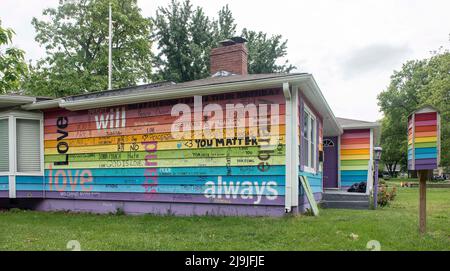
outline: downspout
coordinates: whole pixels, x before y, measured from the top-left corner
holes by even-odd
[[[291,141],[293,145],[291,149],[291,185],[291,204],[293,213],[298,213],[299,211],[299,164],[300,166],[299,157],[299,101],[298,86],[293,86],[291,104],[292,102],[292,109],[291,114],[292,118],[291,122],[292,126],[291,132],[293,137]]]
[[[285,151],[286,162],[285,165],[285,212],[290,214],[292,205],[292,160],[291,162],[292,154],[292,139],[293,135],[292,130],[292,97],[289,85],[286,81],[283,85],[283,92],[285,99],[286,108],[285,119],[286,130]]]

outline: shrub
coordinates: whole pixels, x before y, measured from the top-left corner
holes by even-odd
[[[392,186],[394,187],[389,191],[389,189],[387,185],[383,184],[384,185],[380,185],[378,191],[378,197],[377,201],[379,206],[383,207],[389,205],[389,203],[395,199],[397,190],[396,186]]]

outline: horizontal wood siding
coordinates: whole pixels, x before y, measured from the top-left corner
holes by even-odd
[[[285,190],[285,135],[284,116],[285,112],[284,97],[280,89],[271,89],[247,92],[238,92],[203,97],[203,108],[210,104],[221,105],[225,112],[226,104],[255,104],[260,113],[260,105],[268,105],[268,115],[266,119],[270,124],[272,113],[270,104],[279,104],[279,134],[267,136],[259,134],[256,138],[250,136],[253,129],[258,130],[260,124],[249,116],[245,116],[246,125],[232,125],[236,131],[245,126],[246,138],[206,139],[193,138],[193,133],[178,140],[171,132],[172,125],[179,117],[170,116],[173,106],[179,103],[187,104],[191,109],[190,121],[179,126],[190,125],[193,132],[202,130],[201,123],[194,121],[194,100],[190,98],[146,103],[79,111],[54,110],[44,113],[45,176],[39,184],[35,178],[22,178],[19,188],[23,191],[33,191],[44,190],[46,198],[66,199],[194,203],[240,204],[249,205],[283,205]],[[280,143],[268,157],[262,155],[267,137],[270,145]],[[224,124],[237,118],[227,119],[224,111],[222,120]]]
[[[355,183],[367,182],[368,172],[368,164],[370,160],[370,129],[360,129],[356,130],[345,130],[341,137],[340,154],[340,173],[341,187],[345,188],[349,187]]]

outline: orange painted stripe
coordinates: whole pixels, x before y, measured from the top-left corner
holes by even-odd
[[[431,131],[429,132],[416,132],[415,135],[417,137],[432,137],[437,136],[437,131]]]
[[[341,139],[341,144],[343,145],[360,144],[370,144],[370,138],[353,138],[351,139]]]
[[[370,144],[352,144],[348,145],[341,145],[341,149],[343,150],[348,149],[363,149],[367,148],[368,149],[370,148]]]
[[[418,132],[426,132],[437,131],[437,127],[435,126],[419,126],[415,128],[415,131]]]
[[[341,155],[353,155],[366,154],[370,154],[370,150],[368,149],[355,149],[351,150],[341,150]]]

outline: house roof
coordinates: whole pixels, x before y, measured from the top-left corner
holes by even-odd
[[[381,137],[381,124],[378,122],[371,122],[359,120],[344,118],[340,118],[338,117],[336,118],[339,124],[344,130],[365,129],[373,129],[373,141],[375,146],[379,144]]]
[[[52,98],[40,97],[35,97],[22,95],[12,94],[9,94],[5,95],[0,95],[0,109],[9,108],[23,105],[45,100],[51,99]]]
[[[26,110],[38,110],[54,108],[64,108],[72,111],[103,107],[115,106],[168,99],[173,99],[189,97],[196,95],[207,95],[220,94],[235,91],[245,91],[256,90],[266,88],[282,88],[287,83],[292,89],[299,88],[303,94],[313,105],[318,112],[323,117],[324,125],[324,136],[331,136],[342,134],[342,129],[338,123],[331,109],[319,88],[312,75],[307,73],[273,73],[271,74],[261,74],[218,76],[176,84],[171,82],[163,82],[130,87],[78,95],[43,101],[37,101],[21,106]]]
[[[381,125],[377,122],[371,122],[353,119],[343,118],[338,117],[336,118],[341,127],[345,129],[351,129],[370,128],[375,128],[380,126]]]

